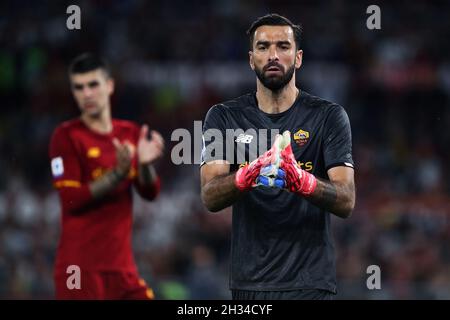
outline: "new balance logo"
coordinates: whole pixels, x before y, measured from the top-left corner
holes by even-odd
[[[253,136],[251,135],[240,134],[235,140],[237,142],[248,144],[250,144],[253,138]]]

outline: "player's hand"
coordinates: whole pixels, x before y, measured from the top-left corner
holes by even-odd
[[[274,165],[278,168],[280,161],[280,143],[282,136],[278,135],[271,149],[267,151],[262,155],[250,163],[239,169],[236,173],[235,180],[235,184],[238,189],[242,191],[248,190],[257,185],[257,179],[261,173],[261,169],[270,165]]]
[[[290,142],[290,132],[289,135],[289,143],[281,152],[281,161],[280,168],[285,172],[286,178],[285,176],[286,187],[289,191],[301,194],[302,195],[307,196],[313,193],[316,187],[317,183],[315,176],[302,169],[298,164],[293,153],[292,148]]]
[[[140,134],[137,146],[137,150],[138,160],[139,164],[152,164],[156,160],[161,157],[162,157],[164,149],[164,140],[160,134],[156,131],[152,130],[151,133],[151,139],[148,139],[148,133],[149,129],[147,125],[143,125],[140,130]]]
[[[271,164],[267,166],[266,166],[261,169],[260,174],[256,180],[257,184],[257,185],[269,187],[284,188],[285,186],[285,172],[277,166],[272,164]]]
[[[285,174],[284,170],[280,168],[281,160],[281,151],[291,142],[289,137],[286,138],[286,133],[282,135],[277,135],[271,149],[273,155],[272,162],[268,165],[260,169],[260,174],[257,179],[257,185],[270,187],[285,188]]]
[[[114,169],[114,171],[118,174],[120,178],[126,177],[131,167],[132,161],[134,154],[134,148],[130,142],[128,141],[121,143],[117,138],[113,138],[113,144],[116,150],[116,157],[117,163]]]

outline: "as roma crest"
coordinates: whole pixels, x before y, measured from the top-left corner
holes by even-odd
[[[294,133],[294,140],[296,144],[300,147],[304,146],[308,141],[310,136],[309,132],[301,129]]]

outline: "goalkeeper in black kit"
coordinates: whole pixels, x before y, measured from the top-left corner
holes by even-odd
[[[347,114],[341,106],[312,95],[296,87],[295,80],[295,71],[301,67],[303,52],[300,48],[301,28],[282,16],[271,14],[255,20],[248,32],[250,39],[249,64],[256,74],[256,91],[214,106],[207,113],[203,129],[204,147],[202,153],[201,176],[201,193],[203,202],[210,211],[215,212],[232,205],[232,235],[230,287],[233,299],[332,299],[336,293],[336,272],[334,248],[330,229],[330,213],[345,219],[350,216],[355,204],[355,193],[351,130]],[[221,143],[223,150],[217,153],[220,139],[212,139],[208,135],[212,130],[221,132],[227,143]],[[230,140],[226,138],[230,130],[244,133]],[[264,130],[275,130],[282,134],[273,136],[269,134],[261,136]],[[251,160],[251,150],[256,150],[260,156]],[[267,139],[266,148],[262,149],[260,145],[261,139]],[[237,161],[242,152],[246,161]]]

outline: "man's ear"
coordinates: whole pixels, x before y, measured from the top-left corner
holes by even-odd
[[[249,51],[249,63],[252,70],[256,69],[255,68],[253,58],[253,51]]]
[[[112,78],[108,78],[107,81],[108,90],[110,95],[114,93],[115,85],[114,79]]]
[[[298,69],[301,67],[302,63],[303,51],[301,50],[297,50],[296,55],[295,64],[295,68]]]

